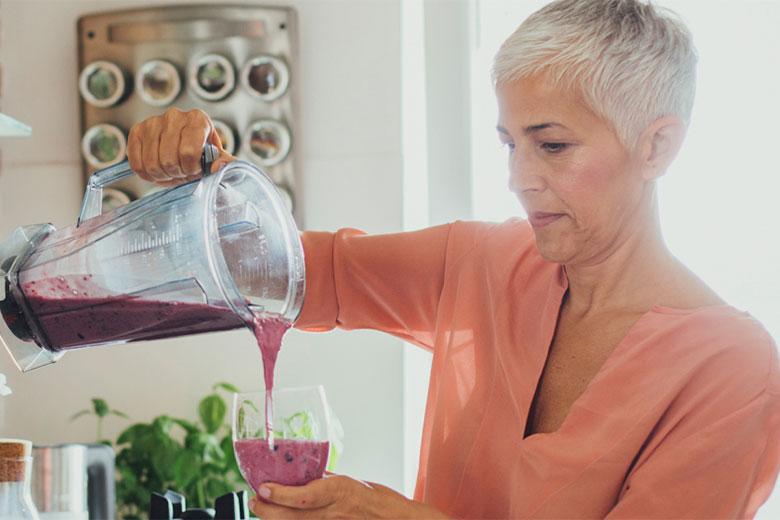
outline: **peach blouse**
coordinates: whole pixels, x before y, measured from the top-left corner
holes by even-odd
[[[370,328],[388,332],[434,352],[415,498],[458,518],[750,518],[770,494],[780,467],[780,373],[776,348],[768,332],[748,314],[725,305],[690,309],[654,307],[635,323],[573,405],[558,431],[524,436],[529,409],[544,366],[567,283],[563,268],[539,257],[529,224],[516,218],[501,224],[462,222],[406,233],[371,236],[347,228],[336,233],[306,232],[302,236],[306,258],[306,299],[296,328],[314,330]]]

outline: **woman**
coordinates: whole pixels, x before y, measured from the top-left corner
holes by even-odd
[[[559,0],[534,13],[502,46],[495,59],[494,78],[499,110],[498,132],[509,153],[510,187],[525,207],[528,221],[513,219],[500,224],[460,222],[409,233],[369,237],[355,230],[303,234],[307,274],[307,298],[296,327],[308,330],[371,328],[386,331],[430,349],[434,356],[424,427],[420,469],[414,502],[385,487],[333,475],[299,488],[265,484],[252,508],[262,518],[370,517],[375,518],[750,518],[771,493],[780,465],[780,376],[775,344],[755,319],[727,305],[667,250],[660,232],[655,183],[675,158],[685,135],[694,95],[696,55],[688,31],[674,17],[638,0]],[[143,177],[170,185],[199,176],[197,161],[203,141],[218,142],[212,125],[204,113],[172,110],[132,128],[127,152],[133,169]],[[224,153],[214,168],[233,158]]]

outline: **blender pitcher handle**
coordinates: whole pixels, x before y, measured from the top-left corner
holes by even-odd
[[[102,188],[134,175],[127,160],[117,164],[95,172],[90,176],[77,222],[77,226],[89,219],[99,216],[102,212]],[[204,173],[210,172],[211,164],[220,156],[220,151],[216,146],[206,143],[201,158],[201,168]]]

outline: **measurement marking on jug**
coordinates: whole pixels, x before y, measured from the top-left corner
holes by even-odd
[[[153,236],[146,235],[142,238],[138,238],[132,243],[127,245],[121,249],[121,255],[126,255],[133,254],[151,249],[156,249],[173,244],[182,240],[182,233],[180,228],[176,226],[173,232],[165,232],[157,234]]]

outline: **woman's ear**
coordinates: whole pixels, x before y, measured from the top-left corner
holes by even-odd
[[[678,153],[684,139],[686,131],[685,125],[679,117],[672,115],[659,118],[652,122],[644,132],[640,149],[643,168],[643,179],[648,180],[654,180],[663,175]]]

